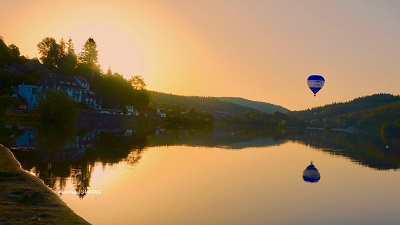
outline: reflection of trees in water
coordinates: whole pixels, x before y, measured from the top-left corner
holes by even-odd
[[[283,132],[279,130],[270,130],[263,127],[251,127],[247,126],[235,127],[218,126],[211,129],[195,130],[167,130],[151,134],[139,133],[133,133],[128,137],[124,131],[118,132],[94,132],[90,131],[80,132],[78,136],[74,136],[74,129],[69,129],[64,137],[61,131],[47,129],[39,131],[39,145],[44,147],[33,155],[28,157],[16,154],[24,169],[31,170],[50,187],[55,190],[64,190],[68,179],[72,180],[76,192],[83,198],[89,186],[94,167],[98,162],[104,165],[112,165],[123,161],[131,165],[139,163],[147,146],[161,146],[180,145],[210,147],[220,147],[238,149],[243,149],[247,147],[268,146],[277,145],[289,140],[321,149],[332,154],[343,156],[363,165],[377,169],[395,169],[400,168],[400,141],[396,139],[382,139],[378,137],[359,134],[349,134],[345,132],[325,132],[321,130],[300,132]],[[71,143],[70,139],[77,140],[81,136],[85,136],[86,142]],[[62,140],[50,140],[58,138]],[[389,149],[384,148],[388,145]]]
[[[178,129],[174,129],[166,130],[162,133],[149,136],[149,146],[165,146],[184,145],[189,146],[212,147],[219,147],[236,149],[240,149],[248,147],[253,147],[270,146],[283,143],[284,135],[281,130],[275,130],[267,129],[262,126],[255,127],[253,126],[216,126],[209,129],[198,130]]]
[[[139,149],[135,149],[137,150],[132,150],[125,159],[121,160],[125,162],[126,162],[130,165],[134,165],[138,163],[142,157],[143,150]]]
[[[54,190],[60,190],[64,191],[67,179],[71,179],[76,190],[80,197],[84,196],[89,186],[92,171],[95,164],[99,162],[104,165],[117,163],[121,161],[126,161],[132,164],[137,164],[141,157],[142,150],[147,144],[147,139],[145,134],[129,133],[132,135],[127,137],[125,131],[117,132],[104,132],[80,131],[78,136],[74,136],[75,130],[71,127],[42,126],[39,130],[37,151],[33,152],[15,152],[16,156],[24,169],[32,171],[35,175],[44,181],[44,183]],[[65,134],[60,128],[64,128]]]
[[[380,136],[366,133],[352,134],[345,132],[340,132],[317,130],[318,131],[291,132],[287,135],[287,139],[303,144],[317,148],[334,155],[338,155],[350,158],[354,162],[379,170],[388,169],[396,169],[400,168],[400,143],[398,138],[386,139],[384,143]]]
[[[41,149],[44,151],[56,151],[63,148],[68,142],[72,141],[76,132],[76,127],[74,123],[47,124],[43,123],[38,129],[38,141],[40,144]]]
[[[66,181],[70,175],[69,170],[69,162],[42,162],[41,163],[40,158],[37,158],[34,167],[30,168],[25,167],[23,161],[20,160],[22,165],[24,169],[28,169],[32,171],[36,176],[43,180],[45,184],[54,190],[64,190],[64,189],[66,185]]]
[[[86,164],[80,165],[72,165],[70,169],[70,177],[75,188],[76,193],[77,193],[80,198],[83,198],[86,194],[90,185],[91,174],[92,174],[94,165],[88,162]]]

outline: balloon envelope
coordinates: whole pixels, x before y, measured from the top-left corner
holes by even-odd
[[[325,80],[322,76],[315,74],[308,77],[307,82],[308,86],[314,94],[314,97],[318,91],[324,86]]]

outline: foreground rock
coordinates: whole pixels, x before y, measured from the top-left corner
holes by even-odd
[[[90,224],[76,214],[62,202],[60,198],[44,185],[42,181],[22,170],[19,164],[10,151],[0,144],[0,224],[85,224]]]

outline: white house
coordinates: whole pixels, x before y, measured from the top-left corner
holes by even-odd
[[[77,102],[82,102],[83,100],[84,88],[79,84],[75,78],[67,76],[54,74],[50,73],[42,78],[38,83],[38,86],[42,86],[45,91],[47,88],[56,89],[57,91],[65,93]]]
[[[138,110],[133,107],[134,106],[128,105],[126,106],[127,112],[127,114],[130,115],[137,115],[135,116],[139,115],[139,114]]]
[[[165,111],[164,113],[164,109],[160,108],[157,108],[156,111],[156,115],[158,115],[160,117],[165,118],[166,116]]]
[[[46,89],[50,88],[66,94],[71,97],[74,101],[87,103],[89,105],[93,108],[97,109],[101,108],[100,104],[101,104],[100,98],[93,92],[89,91],[89,82],[85,79],[81,77],[72,77],[50,73],[42,78],[38,83],[37,86],[29,85],[19,85],[19,95],[27,101],[27,105],[31,107],[37,107],[39,99],[43,94]]]

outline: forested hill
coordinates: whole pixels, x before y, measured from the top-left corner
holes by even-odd
[[[152,99],[155,105],[166,106],[170,107],[173,106],[179,107],[183,110],[186,110],[190,108],[195,108],[199,110],[206,111],[214,113],[216,111],[222,111],[231,113],[238,114],[250,111],[260,111],[257,109],[251,108],[230,102],[221,100],[215,97],[210,97],[188,96],[184,96],[169,94],[153,91],[151,92]]]
[[[257,101],[248,100],[243,98],[237,97],[218,97],[219,100],[230,102],[241,105],[247,107],[253,108],[266,113],[271,114],[277,111],[282,113],[286,113],[289,111],[288,109],[278,105],[276,105],[269,103]]]
[[[386,126],[391,129],[400,128],[400,96],[397,96],[389,94],[374,94],[374,95],[357,98],[348,102],[340,103],[335,103],[324,106],[306,110],[289,112],[289,116],[303,120],[308,125],[319,127],[334,127],[338,128],[355,127],[366,129],[373,129],[382,128],[382,126]]]

